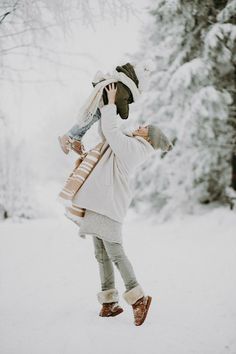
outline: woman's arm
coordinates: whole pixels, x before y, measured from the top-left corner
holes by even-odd
[[[112,150],[116,156],[125,167],[127,172],[132,170],[139,163],[140,163],[146,159],[146,151],[145,146],[138,141],[135,137],[130,137],[123,133],[118,125],[118,117],[116,114],[116,104],[109,104],[101,107],[101,125],[103,133],[106,139]]]
[[[109,103],[101,108],[101,125],[103,133],[113,152],[125,166],[127,171],[131,170],[139,164],[146,160],[147,155],[147,151],[145,145],[144,145],[134,137],[130,137],[123,133],[118,125],[118,119],[116,112],[115,97],[116,89],[112,86],[109,85],[110,87],[110,93],[108,89],[108,97]]]

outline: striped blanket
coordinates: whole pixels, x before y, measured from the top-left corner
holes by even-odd
[[[65,206],[65,216],[74,222],[78,225],[80,225],[81,220],[84,216],[86,208],[81,208],[73,203],[73,199],[75,195],[81,187],[98,162],[109,146],[106,140],[98,144],[93,148],[87,152],[83,153],[75,162],[75,166],[73,170],[70,174],[66,181],[64,186],[58,196],[58,201]]]

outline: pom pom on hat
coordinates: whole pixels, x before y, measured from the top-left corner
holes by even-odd
[[[147,89],[151,72],[155,71],[155,64],[153,60],[149,59],[148,60],[141,62],[130,62],[137,77],[138,81],[138,87],[140,91],[141,92],[142,92]],[[92,81],[94,87],[96,83],[97,83],[108,78],[109,78],[110,74],[108,73],[104,74],[101,70],[97,71]],[[128,63],[124,65],[121,64],[117,67],[121,68],[125,68],[126,67]],[[132,75],[128,75],[128,77],[132,78]]]
[[[145,61],[136,63],[130,63],[132,64],[134,69],[137,77],[139,81],[139,85],[138,86],[140,91],[142,92],[146,90],[148,86],[151,73],[152,72],[155,70],[155,63],[150,59]]]
[[[105,75],[100,69],[99,71],[97,71],[93,78],[92,82],[93,86],[96,86],[96,84],[102,81],[110,78],[111,74],[107,72]]]

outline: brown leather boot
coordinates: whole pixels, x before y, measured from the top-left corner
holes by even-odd
[[[150,296],[143,296],[143,297],[139,299],[133,304],[132,305],[134,317],[134,323],[137,327],[138,326],[142,325],[145,320],[152,300],[152,297]]]
[[[109,303],[104,303],[102,304],[102,308],[99,314],[99,316],[104,317],[113,317],[117,315],[118,315],[123,312],[123,310],[118,304],[118,302],[113,302]]]
[[[84,147],[82,143],[81,142],[74,139],[73,141],[72,139],[71,145],[71,149],[78,154],[82,155],[84,152]]]
[[[67,135],[66,134],[62,136],[57,137],[59,138],[58,139],[60,146],[62,150],[65,154],[68,154],[70,150],[72,150],[78,154],[82,155],[84,152],[84,147],[81,141],[71,138]]]
[[[69,137],[66,135],[62,135],[64,136],[58,136],[58,140],[61,148],[64,153],[67,154],[69,153]]]

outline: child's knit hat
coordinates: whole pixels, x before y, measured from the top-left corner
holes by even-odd
[[[126,83],[118,81],[117,86],[117,90],[115,103],[117,107],[117,114],[119,114],[122,119],[127,119],[129,115],[129,104],[133,103],[137,99],[138,95],[136,94],[134,97],[134,91],[138,93],[140,94],[146,87],[149,80],[149,76],[152,68],[151,62],[147,63],[141,63],[135,64],[127,63],[123,65],[115,67],[116,72],[125,74],[127,78]],[[95,76],[92,82],[93,86],[96,86],[97,83],[109,78],[109,73],[104,75],[101,71],[98,71]],[[107,105],[108,100],[106,91],[104,89],[103,96],[103,103]],[[134,90],[134,86],[132,82],[134,82],[136,89]]]
[[[155,66],[153,61],[149,59],[144,62],[133,63],[125,63],[127,64],[117,66],[115,70],[119,72],[123,72],[126,76],[133,80],[136,85],[141,93],[145,90],[148,84],[150,76],[152,71],[154,71]],[[94,86],[99,82],[104,80],[109,77],[109,73],[105,74],[104,74],[100,71],[98,71],[95,75],[92,81],[93,86]]]

